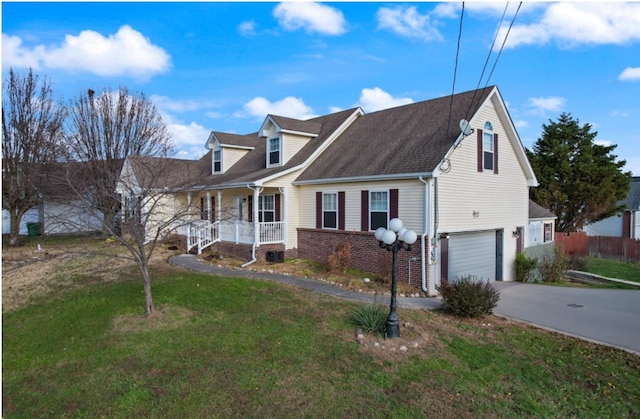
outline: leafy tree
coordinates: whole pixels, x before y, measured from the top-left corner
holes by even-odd
[[[125,158],[129,156],[167,156],[172,150],[171,137],[167,127],[154,104],[142,93],[130,94],[127,88],[121,86],[116,93],[107,88],[102,94],[96,96],[94,91],[90,89],[72,101],[70,109],[69,135],[67,141],[71,158],[84,164],[92,185],[91,200],[103,217],[103,232],[106,236],[120,208],[120,198],[114,194],[118,177]]]
[[[19,229],[23,215],[30,209],[41,203],[44,191],[42,187],[48,164],[56,160],[64,134],[63,124],[66,113],[64,107],[54,100],[51,83],[45,79],[41,83],[39,77],[30,69],[27,75],[19,75],[10,68],[8,79],[4,82],[2,108],[2,207],[10,213],[10,245],[19,245]]]
[[[597,135],[590,124],[582,125],[569,114],[563,113],[556,123],[550,120],[548,124],[543,124],[543,134],[534,145],[532,151],[527,150],[528,157],[539,181],[540,185],[531,191],[532,199],[551,210],[557,217],[556,230],[562,232],[573,232],[582,228],[585,224],[594,222],[615,214],[622,208],[617,203],[626,197],[630,187],[631,173],[621,171],[627,161],[622,160],[616,161],[617,156],[610,153],[618,146],[596,144],[595,139]]]

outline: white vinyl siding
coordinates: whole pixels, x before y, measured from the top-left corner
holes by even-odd
[[[367,182],[337,183],[317,185],[306,185],[299,187],[299,205],[300,227],[307,228],[315,228],[316,223],[315,216],[315,193],[319,191],[345,191],[345,231],[361,231],[361,191],[365,190],[372,191],[388,191],[392,189],[398,189],[398,215],[406,227],[420,233],[424,232],[424,193],[425,185],[417,179],[408,180],[381,182]]]
[[[494,281],[496,269],[496,231],[487,231],[485,232],[479,232],[451,235],[449,239],[449,246],[448,250],[449,258],[448,280],[454,282],[462,277],[469,275],[485,281]]]

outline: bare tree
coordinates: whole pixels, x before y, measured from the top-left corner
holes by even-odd
[[[162,118],[153,103],[142,93],[130,94],[127,88],[121,86],[116,93],[107,88],[101,95],[96,95],[94,90],[89,89],[71,102],[68,142],[69,152],[74,160],[85,163],[85,167],[91,180],[91,201],[103,215],[103,233],[107,235],[120,206],[120,199],[113,195],[123,162],[129,156],[168,156],[172,149],[171,136]]]
[[[8,80],[5,81],[2,104],[2,207],[10,212],[10,246],[19,244],[19,229],[23,215],[30,209],[41,203],[43,194],[42,181],[46,174],[47,164],[55,161],[60,150],[59,146],[64,135],[65,108],[54,100],[51,84],[45,79],[41,82],[31,69],[26,76],[18,75],[10,68]]]

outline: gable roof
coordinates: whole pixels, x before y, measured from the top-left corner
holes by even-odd
[[[235,187],[239,185],[250,185],[258,183],[266,178],[286,172],[299,166],[304,163],[322,147],[326,140],[333,136],[342,125],[357,112],[361,112],[360,108],[355,108],[311,119],[307,121],[299,121],[305,126],[319,128],[316,136],[312,138],[285,164],[281,166],[266,168],[266,141],[257,134],[249,134],[257,139],[255,148],[244,156],[224,173],[205,176],[192,185],[192,189],[197,190],[212,187]],[[290,118],[269,116],[281,121],[286,121],[288,127],[295,126]]]
[[[349,178],[364,178],[376,176],[389,176],[405,174],[418,174],[429,175],[434,172],[441,161],[460,135],[459,121],[463,118],[468,118],[476,113],[480,105],[484,103],[495,87],[486,88],[388,109],[367,114],[359,118],[317,159],[296,179],[296,183]]]
[[[538,204],[532,200],[529,200],[529,219],[546,219],[557,218],[557,216],[550,211],[543,207]]]
[[[269,115],[261,128],[262,129],[266,123],[270,120],[276,125],[278,132],[306,134],[310,136],[317,136],[320,132],[322,128],[322,123],[314,119],[308,120],[301,120],[279,116],[273,115]]]
[[[240,148],[253,149],[258,144],[259,138],[256,133],[244,135],[212,131],[207,142],[207,146],[212,149],[212,140],[216,140],[223,146],[227,146]]]
[[[138,186],[143,189],[180,189],[188,187],[195,181],[210,173],[211,168],[210,159],[210,152],[197,161],[162,157],[140,156],[128,156],[126,162],[125,166],[128,164],[134,175]]]
[[[640,177],[632,177],[630,185],[630,189],[627,196],[620,204],[625,206],[625,210],[636,211],[640,211]]]

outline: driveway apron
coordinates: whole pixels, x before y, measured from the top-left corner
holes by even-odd
[[[494,313],[501,316],[530,323],[542,327],[595,342],[617,347],[640,354],[640,290],[624,290],[562,287],[508,282],[502,283],[497,282],[493,284],[500,292],[500,299]]]

